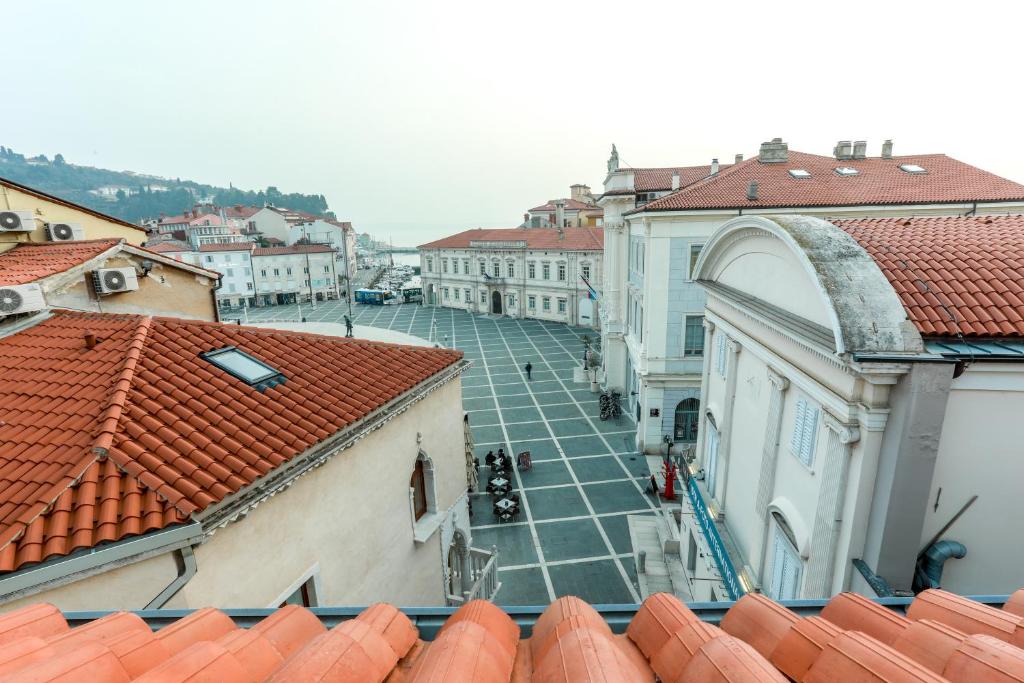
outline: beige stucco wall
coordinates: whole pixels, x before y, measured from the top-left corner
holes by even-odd
[[[35,215],[37,227],[34,232],[0,233],[0,251],[4,251],[19,242],[46,242],[44,222],[74,222],[82,224],[85,239],[112,238],[124,238],[129,244],[139,245],[146,240],[146,234],[143,230],[130,228],[120,223],[98,217],[88,212],[35,196],[0,184],[0,206],[3,210],[32,211]]]
[[[458,500],[466,488],[460,379],[446,384],[385,425],[257,507],[245,517],[221,529],[195,549],[198,573],[165,607],[265,607],[275,602],[313,567],[317,567],[320,605],[364,605],[381,600],[403,605],[441,605],[445,602],[439,530],[421,545],[414,542],[408,483],[420,448],[433,460],[438,510],[444,512]],[[0,606],[0,610],[47,600],[64,609],[140,609],[177,576],[174,557],[165,555]]]
[[[148,276],[138,278],[139,290],[96,297],[91,294],[83,268],[55,276],[43,282],[47,302],[50,307],[115,313],[126,313],[168,316],[211,321],[216,320],[216,309],[211,292],[216,284],[216,280],[175,267],[156,263]],[[101,262],[90,265],[88,269],[101,268],[134,267],[140,274],[142,258],[122,252]]]
[[[964,559],[951,559],[945,563],[942,579],[943,588],[961,594],[1008,594],[1024,586],[1024,545],[1020,541],[1024,528],[1024,507],[1019,502],[1024,473],[1024,458],[1021,453],[1022,441],[1021,418],[1024,413],[1024,372],[1019,364],[976,363],[954,381],[947,407],[921,542],[921,548],[975,495],[979,497],[942,538],[963,542],[968,550]]]

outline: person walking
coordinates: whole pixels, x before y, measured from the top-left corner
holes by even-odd
[[[531,375],[533,367],[531,363],[529,362],[528,361],[524,368],[527,375],[528,380],[532,380],[532,376]]]
[[[346,328],[346,337],[351,338],[353,337],[353,324],[351,318],[346,314],[344,317],[344,321]]]

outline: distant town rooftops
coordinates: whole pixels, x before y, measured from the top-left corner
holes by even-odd
[[[920,204],[1014,201],[1024,200],[1024,186],[942,154],[875,157],[841,155],[837,158],[788,150],[784,142],[764,143],[775,146],[758,156],[731,166],[714,175],[689,184],[681,182],[682,189],[653,201],[628,213],[762,207],[799,208],[803,207]]]
[[[253,256],[266,256],[296,254],[311,253],[332,253],[336,250],[329,245],[317,244],[310,244],[306,245],[298,244],[288,246],[256,247],[253,251]],[[267,239],[268,244],[273,240]]]
[[[172,239],[154,243],[147,243],[146,248],[157,253],[174,253],[191,251],[192,247],[187,243],[179,240]]]
[[[479,246],[487,242],[503,243],[512,242],[522,242],[524,248],[535,250],[566,251],[601,251],[603,247],[603,229],[593,227],[568,227],[561,230],[554,228],[471,229],[445,238],[421,245],[418,249],[466,249]]]
[[[910,318],[922,335],[958,337],[1024,337],[1024,226],[1024,215],[960,216],[831,220],[833,224],[847,232],[871,255],[900,298]]]
[[[561,199],[564,203],[564,209],[567,211],[602,211],[601,207],[591,203],[585,202],[570,198]],[[557,210],[555,203],[557,200],[553,199],[540,206],[530,209],[530,213],[540,213],[544,212],[553,213]]]
[[[0,404],[5,406],[0,432],[0,572],[179,523],[247,487],[316,444],[354,424],[460,361],[461,352],[159,317],[54,311],[50,318],[0,341]],[[247,371],[255,363],[272,371],[258,377]]]

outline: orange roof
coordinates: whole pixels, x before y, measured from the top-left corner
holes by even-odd
[[[593,210],[602,211],[601,207],[586,202],[582,202],[571,198],[562,199],[565,211],[582,211]],[[545,212],[552,213],[556,211],[555,200],[549,200],[544,204],[530,209],[530,212]]]
[[[252,251],[256,246],[255,242],[247,241],[246,242],[224,243],[212,243],[199,245],[199,252],[205,252],[236,251]]]
[[[249,485],[287,461],[396,398],[462,358],[460,352],[379,343],[168,318],[56,311],[50,319],[0,340],[0,405],[6,406],[0,422],[0,571],[11,571],[24,565],[181,521]],[[204,351],[234,346],[282,372],[287,381],[261,391],[232,376],[198,356]],[[86,347],[85,333],[93,333],[99,342],[91,350]]]
[[[857,160],[837,160],[832,157],[789,151],[787,163],[763,163],[756,157],[732,166],[716,175],[684,187],[679,191],[653,201],[632,212],[693,210],[726,208],[885,205],[1024,200],[1024,185],[1003,178],[942,154],[903,156],[884,159],[876,157]],[[758,181],[758,200],[747,200],[748,187],[751,180]],[[916,164],[924,169],[926,173],[908,173],[899,167],[905,164]],[[795,178],[788,171],[799,169],[809,172],[811,177]],[[857,175],[841,175],[835,171],[840,167],[856,169]]]
[[[623,167],[618,170],[625,172],[630,172],[634,174],[634,190],[615,190],[604,193],[604,196],[631,195],[640,192],[671,191],[673,177],[677,172],[680,177],[680,187],[685,187],[708,177],[711,172],[711,165],[702,165],[700,166],[653,168],[639,168]],[[720,164],[719,172],[729,168],[733,164]]]
[[[147,243],[146,248],[152,252],[161,253],[174,253],[191,251],[191,245],[175,240],[170,240],[151,244]]]
[[[562,230],[564,237],[560,237],[559,230],[551,228],[472,229],[436,241],[420,245],[418,249],[470,248],[471,242],[481,241],[485,242],[494,241],[504,242],[515,241],[524,241],[528,249],[558,251],[599,251],[603,249],[603,229],[591,227],[569,227]]]
[[[258,247],[253,250],[253,256],[266,256],[311,253],[322,253],[333,252],[334,248],[328,245],[312,244],[314,245],[304,245],[296,244],[291,246]],[[268,244],[274,238],[268,238]]]
[[[99,256],[123,243],[121,239],[96,239],[79,241],[32,243],[20,243],[15,247],[5,252],[0,253],[0,285],[17,285],[36,281],[63,272]]]
[[[303,681],[497,683],[562,683],[633,682],[756,683],[873,681],[899,683],[981,683],[1024,679],[1021,616],[938,590],[928,590],[913,600],[906,616],[857,595],[839,594],[816,616],[805,618],[758,594],[748,594],[729,608],[718,627],[704,622],[677,598],[663,593],[652,595],[638,608],[624,634],[615,634],[598,611],[576,597],[562,597],[548,606],[533,625],[531,637],[524,638],[519,626],[497,606],[478,599],[452,613],[432,641],[424,641],[413,620],[391,605],[378,603],[329,630],[312,611],[293,604],[277,610],[248,629],[239,628],[226,613],[210,608],[194,611],[154,632],[136,613],[116,612],[72,629],[53,605],[34,604],[0,616],[0,670],[12,681],[88,680],[107,681]]]
[[[925,336],[1024,337],[1024,235],[1024,215],[999,216],[939,217],[833,220],[834,224],[852,235],[874,259],[899,296],[910,318]]]

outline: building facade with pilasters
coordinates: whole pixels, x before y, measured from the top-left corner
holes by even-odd
[[[613,151],[600,204],[604,210],[605,278],[600,312],[603,356],[602,385],[623,390],[631,414],[637,419],[636,447],[647,453],[662,451],[669,438],[688,453],[695,447],[694,417],[699,411],[701,372],[705,350],[701,328],[706,294],[693,278],[695,265],[705,244],[720,226],[739,215],[774,215],[790,213],[839,218],[1017,213],[1024,211],[1024,186],[943,155],[893,156],[891,143],[884,144],[879,157],[866,157],[866,145],[841,142],[830,156],[790,151],[785,142],[778,139],[763,143],[758,156],[745,160],[739,155],[733,164],[659,169],[621,168]]]
[[[597,327],[597,300],[602,273],[602,233],[593,227],[561,228],[474,229],[419,247],[424,301],[426,305],[460,308],[477,313],[555,321],[586,327]]]
[[[745,590],[760,590],[777,599],[826,598],[845,589],[876,596],[880,585],[899,592],[938,586],[962,593],[1010,589],[1018,580],[1024,549],[1007,541],[1004,530],[1024,527],[1024,517],[1013,503],[1024,466],[1017,454],[1017,413],[1024,408],[1024,307],[1017,298],[1020,265],[1004,254],[1024,247],[1024,221],[1019,216],[846,220],[827,221],[805,216],[748,217],[727,221],[708,242],[696,266],[696,280],[707,292],[699,442],[691,471],[697,495],[692,508],[705,507],[728,540],[730,566]],[[684,567],[711,551],[697,515],[684,513],[681,529]],[[697,599],[725,599],[723,592],[714,588]]]

